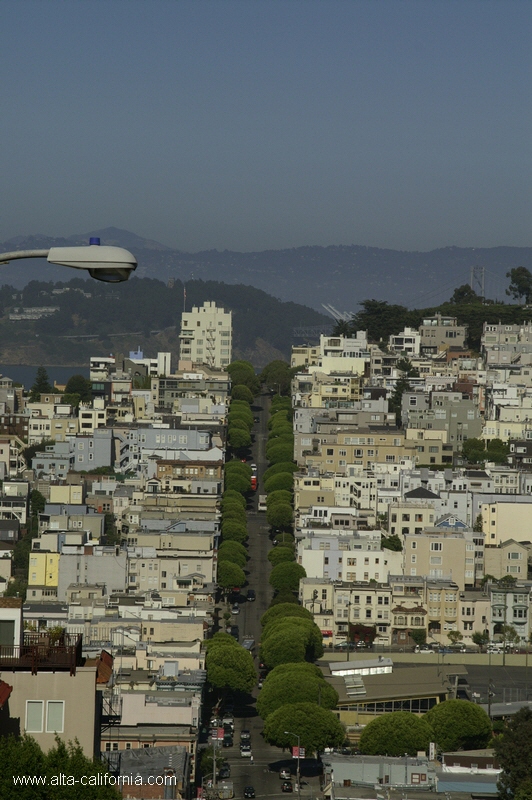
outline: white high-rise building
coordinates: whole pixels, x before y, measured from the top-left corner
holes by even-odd
[[[214,301],[205,301],[202,307],[193,307],[191,312],[182,312],[180,340],[180,360],[206,364],[212,367],[225,368],[232,360],[232,312],[217,307]]]

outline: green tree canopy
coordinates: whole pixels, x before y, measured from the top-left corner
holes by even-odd
[[[267,521],[270,526],[282,528],[289,528],[293,522],[293,510],[291,505],[283,503],[277,503],[268,507],[267,508]]]
[[[273,567],[280,563],[294,560],[294,552],[293,548],[285,547],[277,547],[270,550],[268,554],[268,559]]]
[[[282,395],[287,395],[290,391],[290,387],[293,371],[287,362],[280,360],[275,360],[265,366],[260,376],[262,383],[266,385],[270,390],[275,391]]]
[[[226,471],[225,476],[225,487],[226,491],[237,491],[243,495],[251,491],[251,482],[250,477],[241,474],[235,471]]]
[[[523,795],[523,787],[527,786],[527,782],[532,782],[532,711],[528,708],[521,708],[508,722],[502,735],[495,737],[494,746],[496,756],[502,769],[498,784],[500,797],[512,800],[517,800],[519,791]]]
[[[455,699],[442,702],[430,709],[425,716],[434,731],[435,740],[439,747],[444,751],[479,749],[486,747],[492,736],[492,728],[490,720],[485,711],[478,705],[468,701]]]
[[[293,455],[293,444],[287,444],[283,442],[282,443],[273,445],[267,452],[267,458],[271,465],[272,464],[286,461],[291,459]]]
[[[233,400],[242,400],[250,404],[253,403],[254,396],[248,386],[242,384],[238,385],[233,385],[231,392],[231,396]]]
[[[229,561],[223,560],[218,563],[217,578],[217,583],[222,589],[227,590],[236,587],[241,587],[246,583],[246,578],[243,570],[235,563]]]
[[[48,374],[46,370],[43,366],[39,366],[36,373],[35,381],[30,389],[29,398],[28,398],[30,402],[39,402],[41,394],[53,393],[53,388],[49,380]]]
[[[287,408],[282,408],[272,413],[268,421],[267,426],[269,430],[272,430],[275,426],[280,424],[284,425],[287,423],[291,424],[291,410]]]
[[[307,646],[305,631],[294,628],[283,628],[269,637],[267,641],[261,641],[261,657],[267,667],[271,669],[281,664],[296,662],[302,662],[306,660]],[[290,635],[290,638],[286,638],[287,631]]]
[[[232,385],[244,385],[249,388],[253,395],[257,394],[260,388],[260,382],[255,374],[255,370],[253,366],[249,361],[237,360],[227,366],[227,371],[231,378]]]
[[[293,473],[299,470],[297,465],[292,461],[287,462],[283,462],[275,464],[270,467],[265,471],[263,476],[265,481],[273,475],[280,473]]]
[[[302,566],[294,562],[282,563],[273,568],[271,572],[269,581],[271,586],[278,591],[284,589],[288,589],[295,592],[299,587],[299,583],[300,579],[306,577],[306,571]]]
[[[335,689],[326,682],[322,675],[313,674],[299,668],[313,666],[306,662],[280,666],[292,666],[293,670],[285,670],[281,673],[273,674],[282,667],[278,667],[271,672],[266,679],[257,701],[257,711],[264,720],[274,711],[286,704],[304,702],[316,703],[323,708],[334,709],[338,702],[338,694]]]
[[[291,504],[292,500],[292,492],[288,490],[281,490],[276,490],[268,493],[267,500],[266,499],[267,509],[278,503],[287,504]]]
[[[475,631],[472,635],[472,639],[473,643],[477,645],[481,651],[485,645],[487,645],[489,641],[489,633],[486,631]]]
[[[237,415],[231,417],[230,422],[230,429],[239,429],[246,432],[246,433],[250,434],[251,426],[249,422],[243,418]]]
[[[261,640],[261,645],[264,646],[272,637],[276,637],[281,631],[287,639],[299,636],[300,632],[304,635],[305,651],[305,660],[313,661],[319,658],[323,655],[323,646],[322,635],[320,630],[314,621],[295,616],[290,617],[274,619],[263,628]]]
[[[218,551],[218,562],[227,561],[236,565],[243,570],[246,565],[247,561],[247,551],[241,544],[236,541],[227,540],[223,542]]]
[[[462,456],[471,464],[476,464],[484,461],[486,457],[485,444],[483,440],[473,437],[463,442],[462,447]]]
[[[275,491],[281,490],[292,491],[294,481],[292,472],[285,473],[281,472],[280,473],[273,475],[266,480],[264,484],[264,488],[268,494]]]
[[[222,513],[222,521],[236,521],[242,524],[246,525],[247,519],[246,512],[241,505],[231,504],[224,506]]]
[[[79,395],[81,402],[90,402],[92,399],[92,386],[91,381],[87,379],[82,375],[76,374],[78,375],[72,375],[65,386],[65,395]]]
[[[242,647],[219,643],[209,648],[206,657],[207,679],[211,686],[218,688],[225,688],[237,691],[249,692],[254,686],[257,678],[252,655]]]
[[[517,300],[523,298],[526,304],[530,304],[532,297],[532,274],[526,267],[519,266],[506,273],[506,277],[510,278],[510,285],[505,293]]]
[[[28,736],[17,737],[9,736],[0,738],[0,796],[9,800],[67,800],[93,800],[96,796],[105,800],[119,800],[120,794],[114,786],[97,785],[98,775],[108,773],[103,764],[85,756],[77,741],[68,745],[57,738],[55,746],[45,755],[35,740]],[[22,775],[46,776],[46,785],[25,787],[21,785],[14,787],[13,778]],[[57,777],[61,774],[68,776],[68,781],[63,785],[59,785]],[[86,776],[88,785],[80,784],[80,776]]]
[[[299,605],[299,601],[294,593],[288,590],[283,590],[274,595],[270,602],[270,608],[282,604],[288,604]]]
[[[287,617],[298,617],[313,621],[313,614],[301,605],[294,606],[292,604],[284,606],[279,605],[266,611],[262,616],[260,621],[262,626],[264,627],[274,620],[279,619],[283,619]]]
[[[389,536],[381,536],[381,544],[382,548],[387,549],[391,551],[400,552],[402,551],[402,543],[400,538],[397,534],[393,534]]]
[[[244,508],[246,508],[246,499],[242,495],[242,494],[234,490],[226,490],[223,494],[221,504],[223,509],[225,502],[230,503],[235,502],[239,504]]]
[[[247,528],[242,524],[232,520],[230,520],[225,523],[222,523],[222,535],[224,541],[234,541],[243,544],[247,538]]]
[[[454,290],[449,302],[455,304],[460,304],[481,303],[482,299],[471,287],[469,284],[463,284]]]
[[[227,432],[227,436],[228,444],[235,450],[239,451],[250,447],[251,443],[251,436],[249,432],[245,431],[241,428],[229,424]]]
[[[243,462],[239,459],[231,459],[225,463],[224,468],[226,474],[232,473],[230,474],[236,473],[241,474],[247,477],[251,477],[251,468],[248,464]]]
[[[286,704],[269,714],[264,726],[264,738],[268,742],[279,747],[288,748],[298,744],[296,739],[284,732],[289,731],[300,737],[300,745],[305,748],[307,757],[314,753],[325,750],[326,747],[338,747],[345,741],[345,732],[344,728],[335,715],[329,710],[310,702],[296,703]]]
[[[402,711],[384,714],[375,718],[363,730],[360,739],[360,749],[363,754],[374,755],[402,756],[406,753],[413,756],[419,751],[426,751],[433,736],[432,728],[425,718],[426,714],[421,717],[411,713]]]

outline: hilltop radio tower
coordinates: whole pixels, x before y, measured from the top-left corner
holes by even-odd
[[[471,267],[471,274],[470,283],[471,289],[484,299],[485,295],[485,267],[477,265]]]

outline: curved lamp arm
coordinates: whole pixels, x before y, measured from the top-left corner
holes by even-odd
[[[97,244],[91,244],[87,246],[75,247],[53,247],[49,249],[14,251],[0,254],[0,265],[8,263],[13,260],[28,258],[46,258],[49,263],[87,270],[93,278],[106,282],[117,282],[126,281],[137,266],[137,261],[131,253],[123,248],[111,246],[101,246]]]

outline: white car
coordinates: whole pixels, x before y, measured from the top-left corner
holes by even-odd
[[[240,753],[241,757],[244,757],[251,758],[252,753],[251,752],[251,746],[249,745],[244,744],[240,746]]]
[[[240,613],[240,608],[238,604],[234,604],[231,610],[232,615],[236,615]]]

